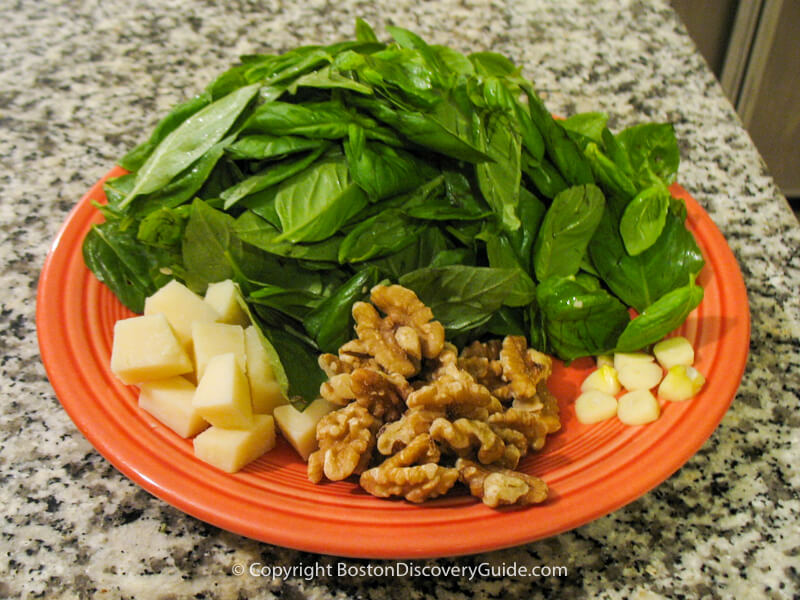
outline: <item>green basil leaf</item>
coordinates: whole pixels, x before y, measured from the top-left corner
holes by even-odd
[[[407,273],[399,278],[400,284],[415,291],[421,300],[432,309],[435,318],[441,322],[449,332],[458,333],[470,330],[487,322],[493,313],[501,307],[515,284],[519,273],[519,269],[498,269],[457,265],[442,267],[424,268]]]
[[[485,133],[481,132],[486,153],[491,157],[492,161],[478,163],[475,168],[480,189],[484,197],[497,216],[504,229],[513,231],[519,228],[520,222],[517,213],[519,197],[521,170],[520,172],[521,138],[513,122],[503,112],[492,112],[487,118]]]
[[[629,323],[618,339],[616,351],[623,352],[630,352],[639,350],[651,344],[659,341],[685,321],[690,312],[698,306],[703,298],[704,292],[702,287],[692,284],[671,291],[665,294]]]
[[[389,209],[356,225],[345,237],[339,248],[338,258],[340,263],[349,263],[362,262],[367,260],[392,254],[412,244],[425,226],[421,223],[407,218],[398,210]]]
[[[588,245],[597,228],[604,211],[605,201],[602,192],[595,186],[590,184],[569,188],[557,195],[545,215],[535,242],[533,260],[535,274],[538,280],[542,281],[553,276],[568,276],[577,273]]]
[[[272,254],[289,258],[338,263],[338,254],[344,236],[336,235],[320,242],[310,243],[295,243],[274,241],[281,233],[275,226],[252,211],[248,210],[241,214],[236,220],[234,227],[236,234],[245,242]]]
[[[620,222],[620,233],[627,251],[631,255],[638,255],[653,245],[659,237],[664,227],[670,203],[670,192],[662,185],[656,185],[643,190],[628,204],[623,213]]]
[[[308,242],[321,241],[335,234],[346,221],[366,206],[367,198],[362,189],[353,182],[350,176],[346,159],[342,157],[319,160],[309,168],[282,182],[279,186],[275,196],[275,209],[281,223],[282,233],[275,241]]]
[[[611,291],[624,302],[641,313],[651,304],[666,293],[684,285],[699,273],[704,263],[700,250],[692,235],[683,224],[685,216],[677,216],[672,208],[668,211],[664,227],[659,237],[653,245],[639,255],[631,256],[626,250],[619,229],[620,215],[622,208],[610,202],[602,217],[588,249],[592,265]]]
[[[239,89],[206,106],[188,118],[162,140],[138,171],[133,188],[120,204],[120,208],[124,208],[137,195],[153,192],[167,184],[178,174],[198,159],[222,139],[242,112],[252,100],[261,85],[254,84]]]
[[[360,271],[343,284],[330,296],[321,303],[303,319],[303,324],[309,334],[317,343],[320,349],[324,352],[336,353],[339,347],[352,338],[354,323],[351,313],[353,303],[367,298],[372,287],[378,283],[379,279],[378,270],[371,266]]]
[[[617,299],[603,289],[588,290],[572,278],[555,276],[541,282],[537,289],[537,303],[542,316],[547,343],[558,356],[565,360],[572,360],[579,357],[600,354],[614,349],[620,335],[630,320],[627,308]]]
[[[288,135],[280,136],[261,134],[254,134],[241,137],[225,148],[225,153],[235,160],[260,160],[284,158],[289,155],[316,149],[325,143],[321,140]]]

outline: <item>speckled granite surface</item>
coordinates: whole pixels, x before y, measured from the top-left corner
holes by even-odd
[[[800,402],[800,228],[731,108],[673,12],[660,2],[422,1],[250,2],[103,0],[64,3],[51,1],[4,2],[0,8],[0,346],[0,597],[197,598],[471,598],[788,598],[800,596],[800,528],[799,524]],[[379,26],[387,21],[412,28],[431,40],[466,50],[493,49],[522,63],[553,111],[564,115],[591,109],[608,111],[615,130],[645,118],[673,121],[682,145],[681,181],[706,208],[728,240],[742,266],[753,317],[750,356],[741,390],[719,428],[696,456],[657,489],[611,515],[558,537],[505,551],[418,564],[445,566],[489,564],[566,565],[570,574],[560,577],[399,578],[373,577],[260,578],[230,575],[233,563],[330,565],[335,574],[339,560],[262,544],[217,529],[171,508],[119,474],[80,434],[58,403],[39,360],[34,319],[37,277],[49,245],[70,208],[115,159],[145,134],[172,103],[193,93],[242,52],[287,49],[300,43],[331,42],[349,34],[356,14]]]

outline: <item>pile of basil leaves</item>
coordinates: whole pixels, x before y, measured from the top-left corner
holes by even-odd
[[[487,336],[525,334],[533,346],[567,360],[614,350],[633,351],[655,342],[682,323],[703,298],[703,289],[693,282],[704,263],[697,244],[685,226],[686,208],[668,189],[678,170],[679,152],[671,124],[647,123],[612,134],[602,113],[587,113],[556,121],[518,68],[504,56],[484,51],[466,56],[448,47],[428,44],[408,30],[386,27],[394,42],[381,44],[367,23],[357,20],[356,39],[328,46],[304,46],[282,54],[245,56],[198,95],[174,107],[147,139],[119,162],[129,173],[105,182],[104,223],[91,228],[82,247],[86,264],[132,311],[141,312],[145,298],[174,277],[202,294],[208,283],[230,278],[237,282],[275,360],[281,379],[298,405],[315,398],[324,376],[315,362],[320,351],[333,352],[352,335],[351,306],[380,281],[398,282],[414,290],[446,327],[449,338],[460,344]]]

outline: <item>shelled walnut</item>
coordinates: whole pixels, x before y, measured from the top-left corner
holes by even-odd
[[[324,399],[343,407],[327,415],[317,426],[319,449],[309,457],[308,474],[311,481],[340,480],[356,473],[364,490],[379,497],[400,496],[411,502],[422,502],[446,493],[460,480],[488,506],[523,505],[544,501],[548,488],[539,478],[514,470],[527,453],[543,448],[547,435],[560,429],[557,400],[545,387],[551,371],[551,358],[528,347],[523,336],[472,343],[461,351],[444,339],[444,329],[412,291],[397,285],[372,288],[369,302],[356,302],[353,307],[356,338],[342,345],[337,354],[322,354],[318,362],[329,377],[319,390]],[[379,465],[368,468],[377,455],[385,457]]]

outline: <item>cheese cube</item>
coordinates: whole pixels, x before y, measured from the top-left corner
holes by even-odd
[[[246,429],[252,426],[253,418],[249,387],[246,376],[237,362],[234,353],[226,353],[214,357],[210,360],[194,394],[193,405],[199,414],[214,426],[231,429]]]
[[[178,339],[183,346],[188,348],[191,343],[192,323],[196,321],[209,322],[217,321],[220,317],[219,313],[195,293],[176,280],[172,280],[145,300],[144,314],[147,315],[159,313],[163,313],[173,328]]]
[[[208,423],[199,415],[192,402],[196,387],[183,377],[175,376],[169,378],[143,383],[140,388],[140,392],[138,401],[139,407],[152,415],[162,423],[184,438],[192,437],[208,427]]]
[[[115,323],[110,367],[113,373],[126,384],[134,384],[156,379],[160,379],[191,372],[192,368],[191,359],[179,342],[166,317],[162,313],[119,320]]]
[[[275,379],[268,355],[254,326],[250,326],[244,331],[246,353],[247,371],[254,414],[271,414],[276,406],[286,404],[288,400],[281,389],[280,385]]]
[[[241,295],[239,289],[233,281],[229,279],[223,281],[209,284],[207,288],[204,300],[218,312],[220,316],[220,321],[224,323],[240,325],[244,327],[249,323],[249,319],[239,303],[239,299]]]
[[[289,403],[274,408],[273,415],[277,425],[283,436],[306,462],[310,454],[317,449],[316,425],[324,416],[338,407],[321,398],[320,398],[313,401],[302,413]]]
[[[218,354],[233,353],[238,364],[242,371],[246,372],[246,357],[244,337],[244,332],[241,326],[212,322],[193,322],[192,327],[192,339],[194,350],[195,367],[198,381],[202,379],[209,361]]]
[[[231,473],[238,471],[251,462],[255,460],[275,446],[275,429],[273,417],[269,415],[255,415],[252,426],[246,429],[225,429],[214,426],[199,434],[194,440],[194,447],[195,455],[200,459],[224,471]]]
[[[663,367],[668,370],[677,365],[691,366],[694,362],[694,350],[689,341],[685,337],[677,336],[660,341],[656,344],[653,349],[656,358]]]
[[[660,415],[660,406],[657,400],[649,390],[637,390],[625,394],[619,398],[617,406],[617,416],[622,423],[629,425],[639,425],[649,423],[656,420]]]

